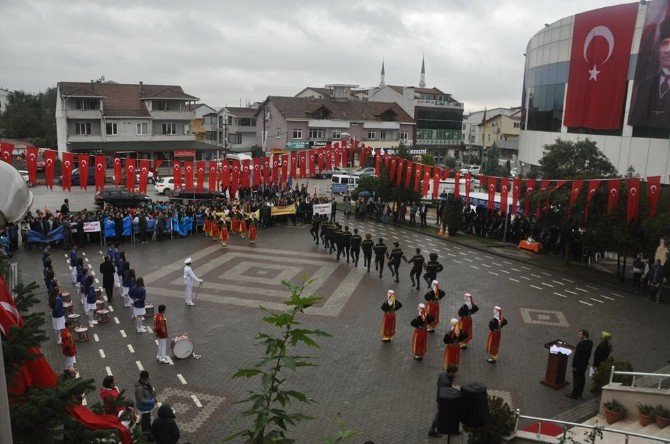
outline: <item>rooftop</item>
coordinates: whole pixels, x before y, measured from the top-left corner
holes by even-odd
[[[390,120],[411,123],[415,120],[396,103],[360,101],[340,101],[328,99],[306,98],[271,96],[266,100],[273,103],[285,118],[303,119],[318,118],[314,115],[320,110],[324,110],[329,119],[363,121],[375,121]]]

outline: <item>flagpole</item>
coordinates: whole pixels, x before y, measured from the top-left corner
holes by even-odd
[[[0,444],[12,444],[13,442],[11,428],[10,413],[8,399],[8,388],[5,374],[4,359],[2,353],[0,353]],[[0,334],[0,350],[2,347],[2,339]]]

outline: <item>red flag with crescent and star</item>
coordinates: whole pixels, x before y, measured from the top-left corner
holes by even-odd
[[[238,160],[233,160],[231,167],[230,182],[230,198],[235,199],[239,187],[240,177],[240,171],[241,167]]]
[[[375,175],[378,176],[380,175],[382,158],[381,153],[380,151],[377,151],[375,157]]]
[[[543,193],[547,190],[550,184],[550,180],[542,180],[540,183],[540,192]],[[536,206],[536,219],[540,219],[542,212],[542,207],[541,202],[537,199]],[[545,212],[547,208],[548,210],[548,204],[545,208]]]
[[[106,173],[106,159],[104,155],[94,155],[95,169],[95,187],[96,191],[103,191],[104,189]]]
[[[202,192],[204,188],[205,163],[205,161],[197,161],[196,164],[197,192]]]
[[[331,164],[332,158],[332,151],[331,144],[327,142],[325,150],[325,167],[328,171],[332,169],[332,162]]]
[[[397,170],[395,176],[396,182],[396,186],[401,186],[402,174],[404,170],[405,163],[405,159],[398,159],[397,162]]]
[[[628,224],[634,221],[638,221],[639,202],[640,190],[640,178],[627,178],[627,189],[628,193],[627,200],[627,216],[626,218]]]
[[[349,166],[348,163],[349,159],[348,158],[348,154],[350,150],[350,148],[346,147],[346,142],[343,141],[342,156],[342,166],[345,168]]]
[[[580,191],[583,184],[583,180],[572,180],[570,199],[569,203],[568,220],[571,221],[572,210],[577,200]]]
[[[423,171],[423,165],[419,163],[415,163],[414,174],[414,192],[418,192],[421,179],[422,169]]]
[[[113,161],[114,179],[114,183],[117,188],[122,181],[123,175],[123,171],[122,162],[120,158],[119,157],[115,157]]]
[[[433,174],[433,185],[432,196],[433,200],[437,200],[439,197],[439,186],[441,177],[441,173],[440,168],[436,167],[434,167]]]
[[[222,191],[228,189],[230,186],[230,172],[231,170],[229,161],[228,161],[224,159],[222,162],[221,171],[221,187]]]
[[[11,164],[13,163],[13,159],[12,155],[14,147],[14,145],[9,143],[4,142],[0,142],[0,150],[1,160],[7,163]]]
[[[261,165],[262,159],[258,157],[253,159],[253,185],[256,186],[260,186],[262,182],[261,173]]]
[[[309,171],[308,175],[311,177],[316,176],[316,166],[317,154],[315,149],[310,149],[308,153],[309,159]]]
[[[526,190],[524,200],[524,215],[527,219],[530,214],[530,208],[531,200],[530,198],[535,189],[536,181],[535,179],[528,179],[526,182]]]
[[[135,159],[130,158],[126,158],[126,188],[129,192],[133,191],[135,184]]]
[[[242,161],[241,172],[241,183],[242,187],[246,189],[250,187],[250,159],[246,159]]]
[[[298,179],[297,178],[297,167],[298,161],[297,163],[298,156],[298,152],[291,152],[290,165],[290,176],[292,180]]]
[[[27,147],[27,161],[26,161],[29,179],[32,184],[36,184],[37,176],[37,161],[38,151],[37,147],[32,147]]]
[[[469,209],[470,195],[470,188],[472,180],[472,176],[470,172],[469,172],[465,174],[465,207]]]
[[[510,184],[509,178],[501,178],[500,183],[500,211],[503,215],[507,213],[508,203],[508,196]]]
[[[333,146],[334,160],[334,166],[336,167],[340,167],[341,157],[341,150],[340,143],[336,142]]]
[[[277,184],[279,180],[279,169],[281,165],[280,155],[278,154],[273,154],[272,161],[272,179],[271,179],[273,184]]]
[[[386,171],[387,170],[390,168],[390,156],[388,152],[384,152],[383,156],[383,160]]]
[[[71,191],[71,179],[74,161],[74,154],[70,152],[63,152],[62,157],[62,184],[63,190]]]
[[[194,168],[193,161],[184,161],[184,182],[185,180],[184,188],[188,191],[193,191],[194,181]]]
[[[600,186],[601,180],[589,180],[589,185],[587,193],[587,200],[585,208],[584,218],[584,222],[586,222],[588,218],[588,210],[591,202],[597,191]]]
[[[522,179],[520,178],[516,178],[513,180],[512,191],[512,199],[513,197],[512,208],[511,213],[516,216],[517,214],[517,209],[518,201],[520,194]]]
[[[620,186],[620,179],[614,179],[606,181],[608,189],[607,214],[611,214],[616,210],[618,206]]]
[[[549,211],[551,203],[550,202],[550,195],[551,193],[556,191],[566,184],[568,180],[556,180],[554,185],[555,185],[553,189],[550,192],[545,202],[545,206],[544,210],[546,214]]]
[[[390,182],[393,182],[395,175],[397,167],[397,160],[395,156],[392,156],[390,164],[389,174],[389,178]]]
[[[442,172],[441,180],[445,180],[449,178],[451,171],[449,168],[444,169]]]
[[[300,178],[306,178],[307,176],[307,151],[304,150],[299,153],[300,167]]]
[[[217,162],[215,161],[209,161],[209,171],[208,182],[209,190],[214,192],[217,188]]]
[[[494,209],[495,197],[496,190],[497,186],[497,177],[490,176],[489,178],[488,176],[488,187],[487,185],[488,194],[487,209],[492,210]]]
[[[89,169],[90,157],[88,154],[83,154],[79,153],[78,156],[78,166],[79,174],[80,188],[86,190],[88,185],[88,173]]]
[[[459,199],[460,197],[460,173],[456,170],[455,175],[454,188],[453,195],[455,199]]]
[[[267,156],[262,158],[263,172],[263,181],[265,185],[269,185],[270,183],[270,172],[271,168],[270,167],[271,162],[269,156]]]
[[[148,176],[150,169],[150,159],[141,159],[139,162],[139,171],[140,169],[139,178],[139,192],[145,195],[147,188]]]
[[[430,183],[431,173],[431,166],[425,164],[424,169],[422,185],[422,197],[427,197],[427,195]]]
[[[411,181],[413,177],[412,170],[413,172],[414,162],[408,160],[406,163],[406,167],[405,170],[406,174],[405,179],[405,188],[409,190],[411,185]]]
[[[325,156],[325,148],[318,148],[317,151],[317,156],[319,173],[322,172],[325,168],[325,161],[326,163]]]
[[[365,164],[367,152],[364,145],[360,147],[359,162],[359,166],[360,168],[364,168],[365,166]]]
[[[46,186],[52,190],[53,190],[53,182],[55,167],[56,162],[58,155],[57,151],[48,149],[44,151],[43,155],[45,163],[45,172]]]
[[[569,127],[581,127],[600,130],[620,129],[627,88],[627,77],[632,41],[638,9],[637,2],[597,9],[576,15],[574,21],[570,64],[563,125]]]
[[[172,166],[174,191],[180,188],[181,188],[182,184],[181,177],[181,165],[179,161],[174,161]]]
[[[649,199],[649,217],[650,219],[654,217],[656,208],[658,201],[660,193],[660,188],[661,176],[648,176],[647,179],[647,188]]]

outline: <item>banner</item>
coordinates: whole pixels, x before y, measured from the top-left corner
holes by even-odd
[[[574,180],[572,182],[568,214],[568,221],[571,221],[572,210],[577,200],[580,191],[583,184],[583,180]]]
[[[120,184],[122,180],[122,174],[123,176],[121,159],[119,157],[115,157],[113,161],[114,177],[114,183],[117,188]]]
[[[208,185],[210,191],[214,191],[217,190],[217,162],[215,161],[210,160],[209,162],[209,166]]]
[[[204,187],[204,177],[205,165],[205,161],[197,161],[196,164],[197,190],[198,192],[202,192]]]
[[[139,176],[139,192],[146,195],[147,188],[149,169],[150,171],[150,161],[147,159],[140,159],[139,162],[139,167],[140,171]]]
[[[83,232],[88,233],[96,232],[100,232],[101,230],[100,221],[94,221],[90,222],[83,222]]]
[[[587,194],[587,200],[585,208],[584,219],[585,224],[588,218],[588,210],[591,202],[596,192],[600,185],[601,181],[602,180],[589,180],[589,186]]]
[[[628,224],[634,221],[638,221],[639,202],[640,188],[640,178],[628,178],[627,181],[627,189],[628,193],[627,204],[627,214],[626,218]]]
[[[134,188],[136,179],[135,174],[135,170],[136,166],[135,163],[135,159],[130,158],[126,158],[126,187],[127,191],[132,192]]]
[[[64,239],[64,230],[63,226],[59,226],[45,235],[36,231],[32,230],[28,230],[27,237],[27,243],[52,243],[60,241]]]
[[[261,165],[262,159],[258,157],[254,158],[253,159],[253,185],[256,186],[260,186],[262,182],[261,173]]]
[[[666,45],[662,45],[666,39],[670,38],[670,6],[667,0],[657,0],[652,2],[646,2],[646,11],[644,25],[642,29],[636,65],[633,90],[628,122],[631,126],[639,126],[659,128],[670,128],[670,77],[670,60],[668,59]],[[634,7],[637,11],[637,4],[629,4]]]
[[[606,181],[608,189],[607,213],[611,214],[616,210],[618,206],[620,186],[620,179],[615,179]]]
[[[488,192],[488,200],[487,209],[489,210],[493,210],[494,205],[495,201],[495,196],[497,185],[497,177],[491,177],[493,176],[489,177],[488,178],[488,182],[487,186]]]
[[[507,213],[508,205],[508,195],[510,183],[509,182],[509,178],[504,177],[500,179],[500,190],[501,188],[500,197],[500,211],[503,215]]]
[[[115,225],[115,221],[105,218],[103,222],[104,230],[104,237],[107,238],[112,237],[116,237]],[[131,236],[132,230],[132,220],[130,216],[127,216],[122,219],[122,225],[123,229],[122,232],[122,236],[126,237]]]
[[[569,127],[581,127],[600,130],[620,129],[627,86],[627,76],[633,35],[638,7],[637,2],[597,9],[575,15],[564,120],[563,125]]]
[[[57,151],[47,149],[44,152],[45,170],[46,186],[52,190],[53,190],[53,182],[55,167],[56,162],[58,155]]]
[[[660,186],[661,176],[651,176],[647,178],[647,187],[649,199],[649,217],[650,219],[654,217],[656,208],[658,201],[660,193]]]
[[[193,191],[194,185],[194,172],[193,167],[194,169],[193,161],[189,160],[190,161],[184,161],[184,168],[185,172],[184,175],[184,188],[188,191]]]
[[[330,216],[332,208],[332,204],[330,203],[326,203],[324,204],[313,204],[313,214],[316,215],[321,215]]]
[[[230,186],[230,165],[228,161],[224,160],[221,165],[221,187],[222,191],[229,188]]]
[[[175,191],[181,188],[182,184],[181,179],[181,166],[180,162],[176,161],[174,161],[172,169],[173,171],[173,178],[174,190],[172,191]]]
[[[526,191],[524,197],[524,217],[529,218],[530,216],[530,211],[531,197],[536,185],[536,179],[528,179],[526,182]]]
[[[302,178],[306,178],[307,176],[307,151],[301,151],[300,154],[300,177]]]
[[[511,214],[515,215],[517,214],[517,210],[518,200],[520,196],[520,192],[521,188],[522,180],[521,178],[515,178],[513,181],[513,196],[512,209]]]
[[[287,215],[294,214],[296,213],[296,209],[295,204],[290,204],[292,205],[280,206],[275,206],[271,207],[271,216]]]
[[[38,149],[35,147],[27,147],[26,152],[27,150],[27,161],[26,161],[28,172],[29,179],[31,183],[36,184],[37,182],[37,163]]]
[[[263,182],[266,186],[270,184],[270,158],[266,156],[262,158],[263,172]]]
[[[14,145],[9,143],[1,142],[0,143],[0,152],[1,160],[6,162],[7,163],[12,164],[13,162],[13,157],[12,152],[13,154]]]

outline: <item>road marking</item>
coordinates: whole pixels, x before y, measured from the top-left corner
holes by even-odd
[[[491,266],[484,263],[481,264],[481,265],[488,268],[491,268]]]
[[[99,254],[103,255],[101,254],[103,254],[102,251],[99,250]]]
[[[571,291],[566,289],[565,291],[574,295],[576,295],[579,293]]]
[[[469,262],[473,262],[473,260],[466,258],[464,258],[464,260]]]
[[[94,280],[96,284],[99,284],[99,282],[98,278],[95,278]]]
[[[476,266],[472,265],[470,265],[472,268],[477,269],[479,270],[480,268]]]
[[[530,286],[539,290],[540,290],[544,289],[542,288],[531,284]]]
[[[136,365],[141,372],[142,370],[143,372],[144,368],[139,360],[135,362],[136,364]]]
[[[183,385],[186,385],[187,383],[185,379],[182,375],[183,374],[177,374],[178,379],[180,380]]]
[[[110,367],[108,366],[106,366],[105,369],[108,376],[112,376],[112,372]]]
[[[106,356],[103,350],[104,349],[99,349],[99,353],[102,359],[103,357],[103,359],[106,358]]]
[[[447,253],[449,256],[455,257],[457,256],[451,253]]]
[[[580,300],[578,301],[581,303],[589,306],[593,306],[593,304]]]
[[[506,264],[511,265],[512,263],[508,261],[502,260],[502,262]]]
[[[556,292],[552,293],[563,298],[567,298],[567,296],[561,294]]]
[[[525,276],[519,276],[523,279],[528,280],[530,281],[531,279]]]
[[[592,300],[602,304],[603,302],[604,304],[604,301],[594,298],[589,298]]]
[[[192,398],[194,402],[197,407],[202,408],[202,405],[198,399],[196,395],[191,395],[191,399]]]
[[[603,295],[600,295],[600,297],[613,301],[616,299]]]
[[[70,271],[72,271],[72,266],[70,266],[68,265]]]
[[[131,344],[127,344],[127,347],[130,352],[130,353],[134,353],[135,352],[134,349]]]
[[[526,270],[530,270],[531,268],[524,266],[520,266],[521,268]]]
[[[123,338],[126,338],[127,336],[124,330],[120,330],[120,333]]]
[[[550,277],[551,275],[551,274],[544,272],[540,272],[543,274]]]
[[[114,320],[117,325],[120,323],[119,319],[116,317],[114,317]]]
[[[502,269],[498,270],[504,273],[509,274],[510,274],[510,272],[506,270]]]
[[[476,260],[482,261],[483,259],[479,257],[475,257]]]
[[[81,402],[83,406],[87,406],[87,401],[85,397],[83,399],[82,397],[82,402]]]
[[[151,333],[153,332],[151,328],[152,327],[146,326],[145,325],[145,329],[150,333]]]
[[[612,295],[622,298],[623,298],[625,297],[616,293],[611,293]]]
[[[93,335],[95,342],[99,342],[99,338],[97,334],[95,334]]]
[[[463,252],[459,252],[459,254],[464,255],[465,255],[467,254]]]
[[[452,262],[457,264],[461,264],[461,262],[457,260],[452,260]]]
[[[588,285],[584,285],[587,287],[594,290],[598,291],[599,289],[596,287],[595,287]]]
[[[68,258],[68,254],[64,254],[64,257]]]
[[[499,276],[499,274],[491,271],[489,271],[489,273],[494,275]]]
[[[484,255],[484,257],[490,259],[495,259],[493,257],[486,255]]]
[[[502,266],[502,264],[496,262],[492,262],[492,265],[498,266]]]
[[[531,273],[530,275],[537,278],[541,278],[541,276]]]
[[[541,282],[541,284],[549,287],[553,288],[553,285],[543,282]]]
[[[560,285],[564,286],[565,284],[559,281],[553,280],[552,281],[552,282]]]
[[[166,357],[166,358],[169,363],[169,365],[174,365],[174,363],[169,355],[167,356]]]
[[[81,255],[86,256],[86,253],[84,252],[81,253],[83,254]]]
[[[520,272],[520,270],[512,267],[510,267],[510,269],[516,272]]]
[[[509,280],[519,283],[520,281],[516,279],[510,277],[509,279],[508,277]]]
[[[92,270],[91,269],[90,274],[93,276],[95,276],[95,272]]]
[[[570,283],[574,283],[575,281],[565,278],[562,278],[562,280],[563,280]]]
[[[106,308],[111,312],[112,312],[114,311],[113,306],[110,305]]]
[[[576,289],[583,292],[588,293],[588,290],[587,290],[577,287],[574,288]]]
[[[89,259],[88,258],[84,258],[86,262],[89,262]]]

